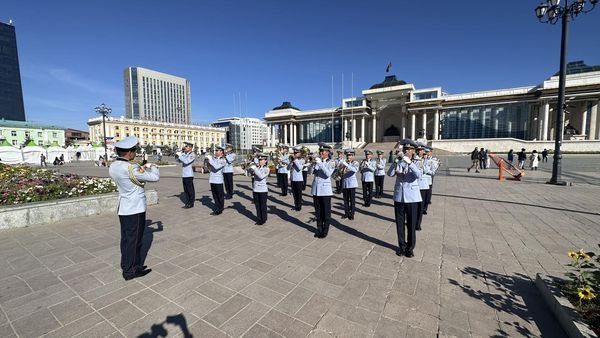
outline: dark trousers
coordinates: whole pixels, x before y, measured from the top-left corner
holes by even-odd
[[[321,235],[326,236],[328,233],[331,216],[331,196],[313,196],[313,202],[315,210],[315,214],[317,222],[317,235]]]
[[[268,193],[266,192],[253,192],[253,197],[254,203],[256,207],[257,222],[258,224],[262,224],[266,222],[267,220],[267,197]]]
[[[350,218],[354,218],[355,208],[355,192],[356,188],[346,188],[342,189],[344,204],[344,211],[346,216]]]
[[[365,207],[369,207],[371,203],[372,198],[373,182],[362,182],[363,196],[364,205]]]
[[[422,220],[423,212],[426,211],[427,203],[427,195],[429,191],[430,190],[426,190],[422,189],[424,190],[420,190],[420,193],[422,198],[422,202],[418,202],[417,219],[416,228],[417,230],[421,230],[421,224]]]
[[[303,184],[302,189],[304,190],[306,188],[307,182],[307,178],[308,172],[306,171],[302,171],[303,179]]]
[[[423,211],[426,213],[428,210],[428,205],[430,204],[431,196],[431,184],[429,187],[430,189],[425,190],[425,197],[423,201]]]
[[[430,186],[429,187],[429,192],[427,204],[431,204],[431,200],[433,191],[433,187],[434,177],[436,176],[431,176],[431,181],[432,181]]]
[[[375,186],[376,188],[375,197],[380,198],[383,196],[383,192],[384,178],[386,176],[382,175],[378,175],[380,176],[375,176]]]
[[[182,180],[183,184],[184,196],[184,201],[186,205],[193,206],[195,201],[195,193],[194,182],[193,184],[194,177],[183,177]]]
[[[302,181],[292,181],[291,184],[291,188],[294,200],[294,205],[296,210],[301,210],[303,199],[302,197],[303,183]]]
[[[399,248],[401,251],[408,250],[414,250],[416,243],[416,227],[418,202],[412,203],[408,203],[394,202],[395,219],[399,244]],[[408,234],[405,230],[405,226],[408,231]]]
[[[142,271],[141,253],[142,241],[144,233],[146,218],[146,212],[130,215],[119,215],[119,217],[121,228],[121,239],[120,243],[121,259],[121,266],[123,277],[128,277],[133,275],[138,271]]]
[[[277,173],[278,181],[279,181],[279,185],[281,188],[281,195],[283,196],[287,196],[288,190],[288,174],[286,173]]]
[[[341,180],[335,180],[335,193],[338,194],[341,192],[342,192],[341,184]]]
[[[223,173],[224,180],[225,194],[225,198],[230,199],[232,198],[233,190],[233,173]]]
[[[214,212],[218,214],[219,214],[223,211],[224,207],[224,189],[223,184],[219,184],[211,183],[211,190],[213,198],[215,205],[213,211]]]

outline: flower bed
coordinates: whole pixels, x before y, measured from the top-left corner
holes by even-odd
[[[581,250],[578,252],[569,252],[568,254],[571,259],[570,265],[574,271],[567,274],[569,279],[560,284],[561,291],[573,305],[584,321],[596,334],[600,336],[600,297],[597,297],[597,292],[600,291],[600,258],[592,252],[587,252]]]
[[[93,195],[118,191],[115,184],[110,178],[93,178],[69,174],[61,174],[49,169],[41,169],[24,166],[11,166],[0,163],[0,205],[12,205],[32,202],[53,200],[74,197]]]

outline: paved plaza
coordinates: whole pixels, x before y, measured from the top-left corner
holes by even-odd
[[[118,217],[113,213],[0,232],[0,337],[294,337],[565,337],[531,280],[538,272],[561,277],[565,272],[568,250],[598,248],[600,233],[598,156],[565,157],[565,175],[574,185],[560,188],[542,183],[550,177],[551,163],[544,163],[538,172],[528,171],[523,181],[497,181],[497,168],[478,173],[467,173],[468,156],[444,156],[440,175],[435,178],[432,206],[423,221],[423,230],[417,233],[415,258],[396,257],[397,241],[391,195],[394,180],[386,177],[386,198],[375,200],[370,208],[363,208],[360,188],[357,192],[357,212],[354,221],[344,220],[341,195],[333,196],[332,226],[327,239],[314,239],[315,223],[309,188],[304,192],[305,203],[301,212],[292,211],[293,196],[280,197],[272,176],[268,202],[269,218],[265,226],[256,226],[250,179],[239,175],[234,178],[236,193],[221,216],[210,216],[212,201],[206,174],[195,173],[197,203],[193,209],[182,209],[180,167],[161,168],[161,182],[146,186],[158,190],[160,203],[147,209],[148,226],[145,237],[145,264],[154,270],[149,275],[127,282],[121,279]],[[107,176],[107,169],[73,164],[60,170],[89,175]]]

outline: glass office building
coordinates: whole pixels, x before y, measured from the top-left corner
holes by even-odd
[[[334,142],[342,142],[342,126],[341,119],[338,118],[333,120],[333,129],[332,126],[332,120],[315,120],[298,122],[299,133],[298,138],[298,143],[307,143],[330,142],[332,141],[332,131],[333,133],[333,138]]]
[[[0,119],[19,121],[25,121],[25,115],[20,74],[17,46],[15,27],[10,24],[0,23]]]

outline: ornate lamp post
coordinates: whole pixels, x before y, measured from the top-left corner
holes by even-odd
[[[580,14],[589,12],[594,8],[599,0],[577,0],[570,3],[566,0],[562,6],[559,0],[549,0],[541,3],[536,7],[535,12],[540,22],[545,23],[555,24],[562,18],[561,48],[560,53],[559,87],[558,92],[557,115],[555,129],[555,147],[553,159],[553,165],[552,176],[548,184],[563,185],[567,183],[561,180],[561,163],[562,157],[560,149],[563,138],[563,132],[565,101],[566,65],[566,56],[568,36],[568,28],[569,20],[573,19]],[[592,6],[588,9],[585,9],[587,2]]]
[[[103,119],[103,141],[105,153],[105,161],[108,167],[107,145],[106,138],[106,129],[105,122],[106,116],[112,112],[112,108],[108,107],[103,103],[101,105],[95,108],[96,112],[102,115]]]

